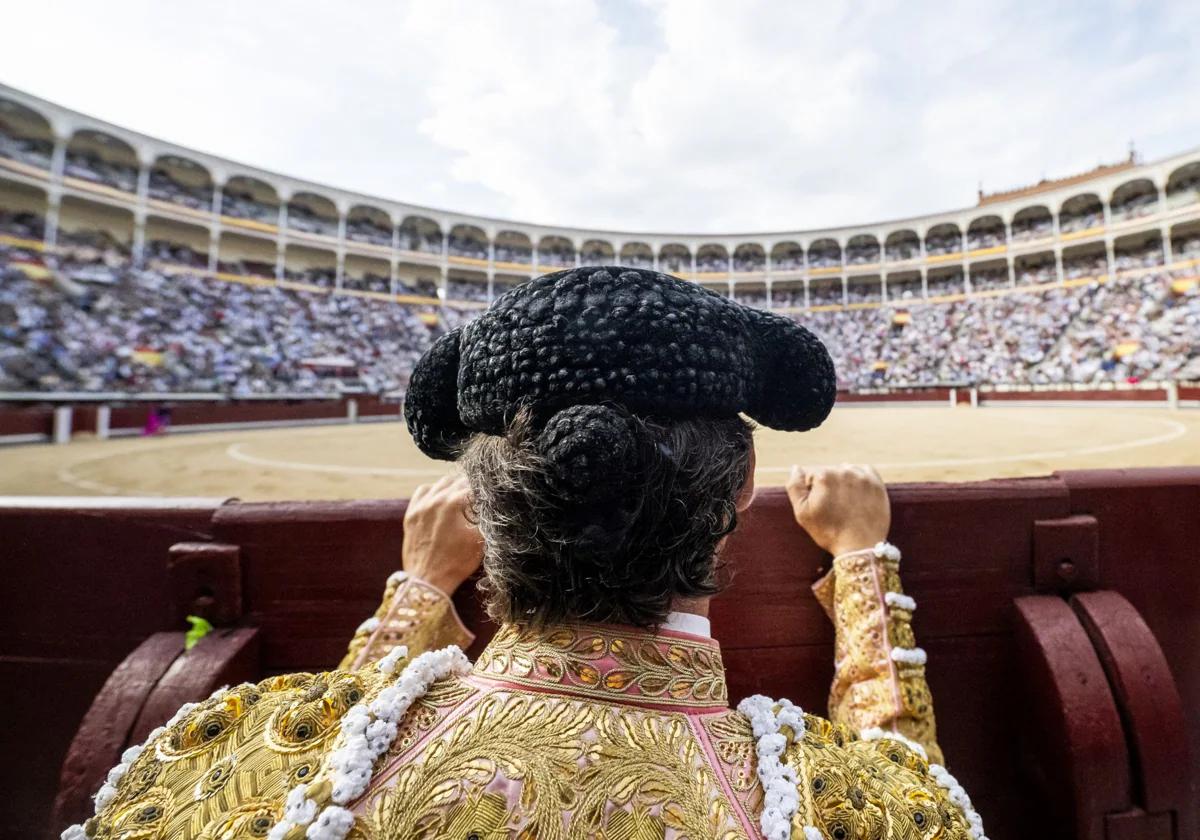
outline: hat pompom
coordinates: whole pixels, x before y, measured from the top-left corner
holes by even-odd
[[[472,433],[460,417],[458,406],[458,376],[460,356],[460,340],[462,329],[457,328],[441,336],[422,357],[414,368],[405,397],[404,414],[408,428],[419,449],[428,456],[442,460],[456,460],[459,449]]]
[[[807,431],[817,427],[828,417],[836,398],[836,376],[832,358],[820,339],[804,327],[784,317],[765,311],[747,308],[753,344],[757,347],[756,369],[758,374],[758,386],[745,412],[760,424],[782,431]]]
[[[554,466],[556,489],[568,497],[594,499],[605,493],[607,488],[623,485],[613,480],[637,468],[637,443],[628,413],[607,405],[576,405],[559,411],[550,418],[540,436],[539,448]]]

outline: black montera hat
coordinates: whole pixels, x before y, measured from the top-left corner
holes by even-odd
[[[816,335],[787,318],[743,305],[692,283],[652,271],[609,266],[571,269],[542,276],[501,296],[481,317],[440,337],[416,365],[409,384],[404,410],[407,425],[419,448],[430,457],[452,461],[472,433],[501,434],[520,408],[528,408],[557,448],[570,438],[602,448],[616,421],[613,405],[641,417],[669,420],[702,417],[732,417],[742,413],[769,427],[792,432],[813,429],[827,417],[835,400],[836,380],[832,359]]]

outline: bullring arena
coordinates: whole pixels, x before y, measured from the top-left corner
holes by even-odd
[[[971,481],[989,478],[1039,476],[1065,469],[1200,465],[1200,411],[1088,406],[1077,407],[842,406],[820,429],[801,437],[761,428],[756,435],[758,458],[757,483],[764,486],[784,484],[792,463],[827,464],[864,461],[875,464],[888,481]],[[79,440],[68,446],[27,446],[0,452],[0,494],[236,497],[247,501],[408,497],[415,487],[452,471],[449,464],[430,460],[418,451],[401,423],[384,423],[169,435],[109,441]]]
[[[807,326],[827,344],[838,374],[838,405],[824,426],[803,436],[757,431],[757,497],[721,552],[733,574],[711,610],[734,700],[759,692],[823,709],[834,664],[830,622],[809,591],[831,560],[798,526],[782,485],[794,464],[874,463],[891,486],[891,541],[904,548],[905,582],[938,710],[938,736],[995,840],[1191,839],[1200,836],[1200,589],[1197,585],[1200,495],[1200,148],[1146,163],[1134,156],[1086,172],[986,196],[960,210],[830,229],[753,234],[651,234],[525,223],[422,207],[278,174],[153,138],[0,85],[0,554],[8,597],[0,614],[0,674],[5,722],[17,722],[0,770],[0,840],[52,837],[95,812],[93,797],[125,754],[185,703],[207,698],[220,686],[331,667],[400,562],[408,496],[454,468],[419,454],[400,417],[414,363],[443,334],[469,322],[506,291],[550,271],[600,264],[658,270]],[[480,649],[495,630],[469,581],[454,598]],[[184,631],[190,616],[214,627],[191,649]]]

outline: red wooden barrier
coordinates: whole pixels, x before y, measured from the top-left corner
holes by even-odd
[[[1154,750],[1155,736],[1174,718],[1147,719],[1127,663],[1150,662],[1154,637],[1161,649],[1153,689],[1174,684],[1194,740],[1200,710],[1200,568],[1195,547],[1200,539],[1200,470],[1072,473],[1048,478],[953,485],[917,484],[893,486],[893,540],[903,548],[905,585],[920,605],[914,627],[930,657],[929,672],[948,764],[972,794],[993,838],[1145,837],[1168,825],[1173,837],[1195,840],[1193,818],[1154,768],[1175,766],[1189,796],[1199,775],[1184,753]],[[51,717],[65,732],[40,727],[17,733],[14,752],[28,757],[58,737],[60,757],[88,703],[68,699],[63,714],[51,708],[79,669],[65,648],[49,645],[53,622],[77,610],[90,620],[65,622],[88,638],[107,670],[87,682],[89,700],[133,646],[128,640],[178,628],[178,616],[199,609],[232,624],[256,627],[257,674],[327,667],[337,661],[356,625],[376,607],[385,577],[399,565],[404,501],[233,504],[211,509],[202,534],[181,534],[176,547],[111,546],[65,547],[79,516],[65,513],[57,534],[27,529],[28,539],[50,545],[55,565],[41,564],[24,579],[28,602],[19,613],[35,632],[23,636],[0,615],[0,639],[21,639],[22,650],[46,650],[41,707],[25,706],[28,719]],[[832,667],[832,627],[807,590],[829,562],[795,525],[782,490],[762,491],[727,551],[731,586],[713,605],[714,632],[722,639],[733,698],[755,691],[792,698],[812,711],[824,709]],[[1090,596],[1077,598],[1075,613],[1064,598],[1095,589],[1118,591],[1145,621],[1099,622],[1090,636],[1081,616]],[[31,799],[1,798],[0,837],[30,837],[8,826],[46,826],[49,794],[26,782]],[[181,683],[160,701],[146,697],[137,730],[148,728],[187,698]],[[481,631],[476,651],[490,633],[470,587],[457,598],[467,623]],[[0,541],[16,527],[0,505]],[[54,586],[81,571],[92,586]],[[34,565],[36,549],[27,545],[22,558]]]

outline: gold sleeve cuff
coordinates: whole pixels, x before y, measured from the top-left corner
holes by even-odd
[[[833,720],[859,731],[876,728],[898,732],[924,746],[932,763],[941,763],[942,757],[937,744],[932,699],[925,676],[924,652],[917,648],[912,626],[911,600],[904,597],[899,574],[899,560],[878,557],[873,548],[836,557],[831,571],[813,586],[814,594],[836,625],[835,672],[828,709]]]
[[[339,667],[344,670],[354,670],[370,664],[385,656],[397,645],[408,646],[410,660],[424,652],[452,645],[466,649],[476,637],[463,624],[449,596],[436,587],[399,571],[389,578],[382,602],[375,614],[358,628]]]

